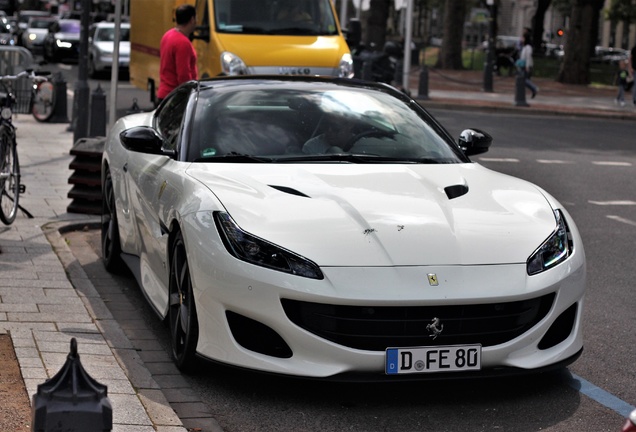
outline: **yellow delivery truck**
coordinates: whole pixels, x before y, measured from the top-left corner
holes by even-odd
[[[314,75],[344,77],[352,78],[354,73],[352,58],[338,21],[332,0],[130,0],[131,40],[130,79],[137,87],[149,89],[153,94],[159,83],[159,47],[161,38],[168,29],[174,26],[174,12],[177,6],[184,3],[194,4],[197,11],[197,29],[195,33],[193,43],[198,55],[198,71],[201,78],[223,75],[256,75],[261,74]]]

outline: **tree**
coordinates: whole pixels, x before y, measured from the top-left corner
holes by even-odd
[[[572,5],[569,29],[567,30],[564,59],[561,66],[557,79],[560,82],[570,84],[590,84],[590,59],[597,41],[599,29],[599,17],[604,4],[604,0],[571,0]]]
[[[542,49],[544,26],[545,15],[551,3],[551,0],[538,0],[537,4],[537,8],[533,17],[532,22],[532,44],[534,52],[538,52]]]
[[[463,69],[462,48],[463,31],[466,13],[467,4],[465,0],[446,0],[445,5],[443,23],[443,39],[436,67],[443,69],[449,69],[458,70]]]
[[[636,3],[632,0],[612,0],[610,5],[606,13],[606,17],[611,23],[612,39],[614,39],[616,27],[619,22],[623,22],[624,26],[624,29],[629,29],[629,25],[636,20]],[[614,41],[612,45],[616,46],[620,44],[623,48],[628,48],[627,31],[624,30],[623,34],[623,38],[620,42]]]

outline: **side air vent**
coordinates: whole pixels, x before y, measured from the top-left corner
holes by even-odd
[[[307,195],[295,189],[284,186],[272,185],[268,185],[271,187],[284,193],[286,193],[303,197],[305,197],[310,198]]]
[[[444,189],[449,199],[454,199],[464,195],[468,192],[469,188],[465,185],[452,185],[454,186],[449,186]]]

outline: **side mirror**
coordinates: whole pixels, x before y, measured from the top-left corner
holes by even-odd
[[[197,26],[194,31],[192,37],[193,39],[197,39],[202,40],[209,43],[210,41],[210,27],[208,26]]]
[[[136,152],[160,155],[164,155],[172,157],[176,157],[176,151],[172,150],[167,150],[163,148],[163,140],[159,134],[152,128],[147,126],[139,126],[125,130],[120,133],[120,140],[123,146],[128,150]]]
[[[487,152],[492,143],[493,138],[485,132],[478,129],[467,129],[461,132],[458,142],[458,144],[464,153],[469,156],[480,154]]]

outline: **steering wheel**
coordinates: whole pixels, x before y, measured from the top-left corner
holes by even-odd
[[[393,137],[395,134],[395,132],[386,131],[375,129],[367,129],[355,135],[347,141],[343,148],[348,151],[353,147],[356,142],[363,138],[374,137],[382,138],[383,137]]]

